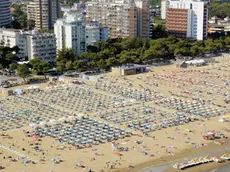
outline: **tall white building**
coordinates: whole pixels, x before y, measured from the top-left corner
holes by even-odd
[[[209,1],[197,0],[169,0],[169,8],[167,8],[166,27],[169,33],[170,33],[176,36],[181,37],[196,38],[194,39],[201,40],[206,39],[208,31],[208,13]]]
[[[4,43],[4,47],[5,46],[11,47],[18,46],[19,50],[18,56],[21,57],[26,57],[30,60],[34,58],[40,58],[46,61],[53,61],[56,56],[56,39],[54,34],[44,34],[40,33],[37,31],[24,32],[20,30],[12,29],[1,29],[0,32],[0,43]]]
[[[10,0],[0,0],[0,28],[5,25],[11,24],[10,23],[11,19],[10,10]]]
[[[75,10],[69,12],[64,15],[63,19],[58,19],[54,25],[54,32],[56,36],[57,40],[57,49],[70,48],[77,54],[81,54],[81,53],[86,51],[86,34],[85,36],[86,27],[85,25],[83,16],[81,11],[79,10]]]
[[[106,27],[102,26],[99,22],[91,22],[87,24],[86,25],[86,44],[89,45],[95,45],[98,41],[102,40],[100,41],[107,41],[108,37],[108,27]]]

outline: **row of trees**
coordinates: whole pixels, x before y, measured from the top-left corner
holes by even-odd
[[[55,64],[59,72],[62,72],[73,69],[81,71],[91,69],[95,70],[102,69],[108,69],[110,66],[126,64],[127,63],[147,63],[163,61],[168,60],[175,59],[175,56],[189,56],[193,57],[207,53],[213,54],[222,51],[229,50],[230,46],[230,37],[222,38],[214,40],[210,39],[203,41],[197,41],[189,39],[181,39],[170,36],[166,38],[161,38],[153,40],[148,40],[136,38],[111,39],[106,42],[99,41],[96,46],[88,46],[88,51],[83,53],[79,56],[73,53],[72,49],[64,49],[59,51],[56,59],[55,60]]]
[[[30,61],[28,64],[21,64],[13,63],[9,64],[9,69],[13,71],[13,70],[16,71],[18,76],[24,79],[24,81],[25,81],[27,77],[31,74],[42,75],[44,75],[46,79],[46,72],[50,69],[51,65],[48,63],[38,58],[35,58],[31,60]]]
[[[213,17],[211,16],[216,16],[222,18],[229,17],[230,15],[230,2],[223,3],[217,2],[212,2],[210,6],[210,16]]]
[[[2,61],[6,62],[2,65],[8,67],[12,70],[16,70],[18,75],[25,79],[30,73],[41,75],[45,75],[46,71],[52,67],[56,67],[58,72],[63,73],[66,71],[71,70],[85,71],[86,70],[106,70],[112,66],[125,64],[130,63],[146,64],[147,63],[157,62],[175,59],[175,57],[182,56],[189,56],[193,57],[201,55],[208,53],[214,54],[219,52],[226,51],[230,49],[230,37],[226,36],[219,39],[208,39],[204,41],[197,41],[190,39],[182,39],[169,36],[169,37],[152,40],[148,40],[137,38],[124,38],[110,39],[105,42],[100,41],[94,46],[88,46],[87,52],[82,53],[80,56],[76,55],[71,49],[65,49],[59,50],[57,56],[54,61],[52,65],[38,58],[30,60],[29,64],[17,65],[17,57],[11,51],[18,51],[17,47],[12,48],[6,47],[0,47],[1,62]]]

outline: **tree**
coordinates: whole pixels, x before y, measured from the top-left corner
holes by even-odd
[[[153,26],[152,33],[152,39],[156,39],[160,38],[167,37],[167,33],[166,30],[165,25],[161,24],[156,24]]]
[[[20,23],[16,20],[12,20],[11,23],[12,28],[17,29],[21,29],[22,28]]]
[[[230,37],[229,36],[224,39],[225,45],[228,50],[230,49]]]
[[[214,40],[215,45],[217,50],[220,52],[225,49],[225,41],[222,39],[216,39],[218,40]]]
[[[157,61],[157,59],[159,59],[163,57],[163,53],[162,52],[150,47],[150,49],[146,50],[143,57],[143,60],[152,60]]]
[[[104,59],[104,60],[110,57],[114,56],[113,50],[111,49],[105,49],[97,53],[98,57],[99,55],[99,59]]]
[[[4,69],[3,66],[4,65],[0,63],[0,70]]]
[[[87,47],[87,51],[91,53],[92,52],[97,53],[98,51],[98,50],[97,46],[92,45],[88,45]]]
[[[49,68],[50,70],[50,66],[49,63],[46,62],[39,58],[35,58],[31,60],[30,61],[31,66],[32,64],[32,69],[36,74],[40,75],[44,75],[45,79],[46,77],[45,73],[46,73]]]
[[[9,65],[10,70],[14,71],[15,70],[16,70],[18,65],[15,63],[13,63]]]
[[[220,18],[224,18],[230,16],[230,9],[229,11],[230,7],[230,3],[228,2],[224,3],[211,3],[210,10],[210,16],[216,16]]]
[[[11,53],[8,53],[6,56],[8,60],[13,61],[15,57],[15,55]]]
[[[109,44],[106,42],[102,41],[98,41],[97,43],[98,51],[101,51],[107,48]]]
[[[193,58],[194,57],[200,53],[199,48],[199,47],[195,45],[196,46],[192,46],[190,50],[190,54]]]
[[[35,21],[33,20],[28,20],[28,29],[33,29],[35,26]]]
[[[98,68],[101,69],[105,70],[106,68],[106,64],[105,60],[102,59],[98,61],[97,64]]]
[[[17,75],[23,79],[25,82],[26,80],[26,78],[30,75],[30,71],[27,65],[25,64],[22,64],[18,65],[17,69],[16,72],[17,70]]]
[[[14,9],[11,14],[13,19],[14,19],[11,23],[12,27],[16,29],[20,29],[28,27],[27,26],[27,17],[26,13],[24,13],[21,9],[22,6],[17,4],[13,4],[12,7],[13,9],[14,7]]]
[[[208,39],[204,41],[205,45],[205,49],[203,49],[207,52],[212,53],[216,52],[217,48],[217,47],[212,39]]]
[[[135,61],[136,56],[137,58],[136,54],[131,52],[132,51],[125,50],[123,51],[118,55],[119,59],[119,61],[121,64],[134,63]]]
[[[72,70],[73,68],[73,62],[72,61],[68,61],[65,65],[65,66],[67,70]]]
[[[114,57],[112,57],[106,60],[107,67],[108,66],[114,66],[119,64],[119,61]]]
[[[74,53],[72,49],[61,49],[63,50],[58,50],[58,52],[57,56],[54,61],[56,66],[57,71],[62,73],[63,72],[69,69],[67,69],[68,66],[69,68],[70,60],[72,64],[77,58],[78,58],[76,54]],[[69,64],[67,64],[68,62]]]
[[[88,68],[93,69],[97,69],[97,63],[93,61],[91,61],[87,63],[88,67]]]
[[[74,61],[74,64],[73,65],[75,70],[81,71],[85,70],[84,69],[85,62],[82,60],[78,60]]]
[[[27,16],[24,12],[22,15],[20,15],[18,20],[22,27],[22,28],[26,28],[27,26]]]

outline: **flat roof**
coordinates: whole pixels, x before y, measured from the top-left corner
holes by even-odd
[[[141,68],[148,67],[146,65],[132,64],[128,64],[126,65],[119,66],[116,68],[125,69],[132,69]]]

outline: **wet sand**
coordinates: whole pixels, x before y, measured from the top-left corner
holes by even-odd
[[[195,157],[208,156],[221,155],[225,153],[229,153],[230,155],[230,144],[228,143],[225,144],[220,146],[213,143],[211,143],[206,147],[205,147],[194,149],[189,149],[183,150],[178,154],[172,157],[166,156],[168,157],[163,157],[162,160],[159,159],[141,164],[136,166],[134,170],[132,171],[147,172],[156,172],[154,171],[161,172],[173,172],[182,171],[180,170],[175,169],[171,166],[178,162],[182,162],[190,160]],[[195,171],[200,171],[208,169],[210,169],[218,167],[224,166],[229,163],[228,162],[222,163],[223,164],[213,162],[213,163],[198,165],[200,166],[193,167],[183,170],[184,171],[192,172]],[[146,169],[146,166],[150,166],[148,167]]]

